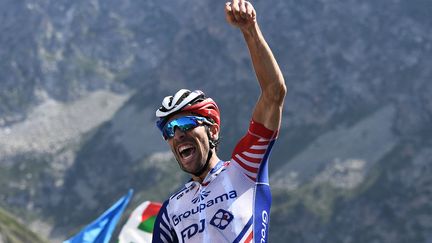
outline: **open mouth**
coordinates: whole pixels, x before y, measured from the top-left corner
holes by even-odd
[[[193,145],[189,144],[185,145],[183,145],[179,146],[178,150],[179,154],[182,159],[186,159],[186,160],[192,157],[196,150],[196,149]]]

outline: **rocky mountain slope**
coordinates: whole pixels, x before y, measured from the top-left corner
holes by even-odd
[[[94,218],[131,186],[137,192],[132,206],[143,200],[162,200],[186,178],[178,169],[154,125],[154,112],[163,97],[181,88],[202,89],[217,101],[222,111],[222,131],[221,158],[229,158],[232,147],[244,132],[259,91],[241,35],[225,23],[223,9],[224,1],[121,1],[13,1],[7,0],[0,2],[0,118],[0,205],[22,219],[36,222],[30,227],[55,242],[60,241]],[[272,154],[270,169],[274,200],[272,212],[271,242],[412,242],[431,242],[431,179],[432,100],[431,65],[432,55],[431,4],[428,0],[340,1],[277,1],[254,1],[261,27],[281,66],[289,89],[279,140]]]
[[[13,243],[27,242],[42,243],[47,242],[42,239],[36,234],[27,229],[27,227],[20,223],[12,216],[6,212],[0,209],[0,242]]]

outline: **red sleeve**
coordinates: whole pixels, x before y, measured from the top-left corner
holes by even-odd
[[[258,171],[260,165],[269,147],[270,142],[277,138],[278,131],[273,131],[267,128],[263,125],[252,120],[250,123],[248,131],[244,137],[239,141],[235,148],[233,152],[231,161],[239,165],[239,167],[245,175],[253,181],[255,182]]]

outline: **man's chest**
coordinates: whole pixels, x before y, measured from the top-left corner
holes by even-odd
[[[218,235],[231,240],[244,228],[252,216],[253,194],[253,183],[248,182],[243,175],[238,173],[230,167],[223,171],[206,186],[193,183],[187,186],[185,190],[176,195],[170,202],[168,213],[172,224],[177,232],[179,239],[186,241],[197,240],[199,241],[218,238]]]

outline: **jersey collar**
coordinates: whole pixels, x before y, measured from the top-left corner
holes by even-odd
[[[201,184],[201,186],[206,186],[218,176],[224,169],[226,165],[226,162],[220,160],[209,172],[206,176]],[[195,183],[200,184],[200,183],[191,179],[186,185],[186,187],[190,186],[190,184],[194,184]]]

